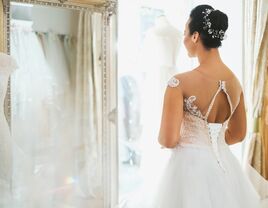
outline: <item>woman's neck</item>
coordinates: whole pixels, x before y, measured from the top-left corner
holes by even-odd
[[[198,53],[197,57],[198,57],[199,64],[202,65],[213,64],[217,63],[222,62],[219,52],[220,51],[216,48],[211,48],[213,49],[207,50],[203,49],[202,52]]]

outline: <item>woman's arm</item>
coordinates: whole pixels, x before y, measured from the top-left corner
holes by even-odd
[[[175,147],[178,143],[179,141],[181,124],[183,117],[183,95],[181,87],[180,87],[178,83],[177,85],[172,87],[168,85],[165,92],[164,97],[162,116],[159,134],[158,138],[158,142],[163,146],[167,148],[171,148]]]

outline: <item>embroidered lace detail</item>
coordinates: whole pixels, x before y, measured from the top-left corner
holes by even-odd
[[[202,119],[206,119],[205,118],[202,114],[200,110],[198,108],[193,102],[196,100],[196,96],[193,95],[187,98],[184,98],[184,107],[183,105],[184,110],[189,112],[195,116],[196,116]]]
[[[171,77],[168,82],[168,86],[173,87],[177,87],[179,85],[180,81],[174,77]]]

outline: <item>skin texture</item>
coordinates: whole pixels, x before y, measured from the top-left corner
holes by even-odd
[[[233,114],[229,121],[225,134],[225,140],[227,144],[234,144],[243,141],[246,135],[247,126],[246,121],[246,114],[243,91],[239,82],[233,73],[223,62],[217,48],[212,48],[208,51],[203,45],[198,32],[194,32],[191,36],[189,33],[188,24],[190,20],[189,18],[185,25],[184,34],[184,41],[183,41],[189,57],[197,57],[199,62],[199,66],[193,70],[175,75],[175,76],[181,83],[176,87],[171,87],[167,86],[164,96],[162,116],[159,132],[158,141],[162,147],[173,148],[179,143],[181,125],[184,113],[183,110],[183,100],[186,93],[194,90],[190,87],[201,77],[200,72],[205,78],[209,77],[208,83],[213,79],[215,87],[215,80],[231,80],[231,83],[234,97],[235,109]],[[220,123],[226,121],[224,120],[230,116],[230,108],[226,103],[228,103],[226,95],[222,92],[217,95],[218,100],[208,118],[208,122],[213,122]],[[215,89],[213,89],[211,93],[215,93]],[[207,97],[204,101],[205,102],[207,102]]]

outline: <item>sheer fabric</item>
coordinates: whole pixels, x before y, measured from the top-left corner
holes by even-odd
[[[93,15],[89,12],[81,12],[79,20],[79,27],[78,38],[83,38],[77,43],[77,37],[73,37],[51,33],[37,33],[32,30],[32,23],[12,20],[11,25],[11,52],[20,66],[12,78],[12,129],[14,140],[14,162],[12,194],[12,206],[23,208],[75,207],[98,206],[102,203],[101,178],[101,139],[100,135],[101,129],[100,123],[101,111],[101,73],[99,60],[101,48],[100,42],[95,41],[95,36],[100,37],[101,28],[100,27],[101,15]],[[83,49],[85,43],[89,43],[86,53]]]

